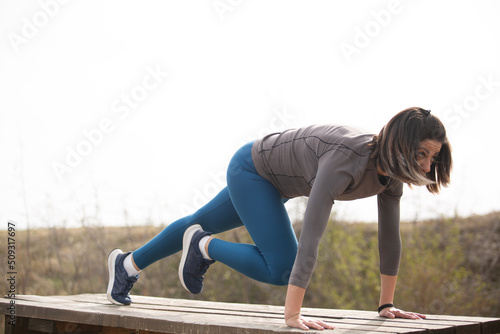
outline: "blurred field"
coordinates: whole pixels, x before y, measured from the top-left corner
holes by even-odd
[[[402,223],[403,252],[394,305],[400,308],[425,313],[500,317],[500,211],[489,215],[408,223]],[[161,231],[163,227],[141,226],[116,228],[83,225],[80,229],[56,228],[18,231],[16,236],[17,258],[17,277],[16,288],[18,294],[57,295],[88,293],[105,293],[107,284],[106,258],[109,251],[117,247],[126,250],[134,250]],[[306,295],[305,306],[312,307],[371,310],[377,310],[379,294],[378,249],[376,224],[350,224],[334,221],[329,224],[320,247],[320,256],[314,276]],[[180,255],[176,255],[153,264],[141,273],[141,277],[132,290],[132,294],[176,298],[197,299],[230,302],[256,303],[284,305],[286,287],[278,287],[256,282],[219,263],[212,266],[207,273],[204,291],[199,295],[191,295],[182,288],[178,280],[177,271]],[[251,239],[244,227],[218,235],[225,240],[250,243]],[[6,233],[0,240],[0,253],[5,260],[0,269],[1,277],[6,277],[7,238]],[[299,224],[296,233],[300,233]]]

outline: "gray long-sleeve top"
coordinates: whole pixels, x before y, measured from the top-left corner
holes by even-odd
[[[316,264],[320,240],[324,232],[335,200],[352,200],[377,195],[378,209],[380,272],[387,275],[397,275],[399,267],[401,251],[401,242],[399,230],[400,215],[399,206],[403,185],[400,181],[379,176],[374,159],[370,157],[371,150],[368,145],[372,140],[373,134],[362,133],[355,129],[343,126],[325,125],[316,125],[303,128],[289,130],[269,135],[256,141],[252,148],[252,158],[258,173],[276,187],[284,198],[303,196],[309,197],[303,220],[303,227],[300,235],[297,254],[290,278],[289,283],[307,289]]]

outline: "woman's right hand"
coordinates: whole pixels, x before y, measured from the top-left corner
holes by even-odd
[[[324,322],[320,320],[314,320],[302,317],[299,313],[295,315],[290,317],[286,319],[286,325],[289,327],[297,328],[305,330],[309,330],[310,328],[319,330],[328,329],[334,329],[335,327]]]

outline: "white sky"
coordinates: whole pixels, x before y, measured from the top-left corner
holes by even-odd
[[[105,225],[167,223],[197,208],[224,186],[223,174],[231,156],[241,144],[269,132],[316,123],[347,124],[375,133],[397,112],[412,105],[431,109],[446,125],[456,162],[450,187],[437,196],[406,188],[402,206],[402,220],[409,220],[440,216],[480,214],[500,209],[500,179],[496,176],[499,164],[497,137],[500,120],[500,1],[251,1],[247,0],[169,1],[9,1],[0,1],[0,219],[5,228],[8,219],[16,221],[18,228],[52,226],[77,226],[82,215],[97,215]],[[377,221],[375,198],[337,204],[334,208],[337,217],[348,220]]]

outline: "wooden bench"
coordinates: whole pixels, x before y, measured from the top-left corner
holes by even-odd
[[[15,296],[15,326],[9,325],[11,320],[10,299],[0,299],[1,308],[5,316],[5,333],[28,333],[32,334],[43,333],[115,333],[126,334],[187,333],[305,333],[303,331],[286,327],[283,320],[283,306],[276,306],[212,302],[137,296],[133,296],[134,303],[129,306],[118,306],[110,304],[104,294],[85,294],[68,296],[43,296],[27,295]],[[496,318],[430,315],[426,320],[387,319],[379,317],[376,312],[309,308],[303,308],[303,314],[309,317],[323,319],[335,325],[337,330],[324,332],[356,334],[361,333],[462,333],[475,334],[500,333],[500,319]],[[307,333],[317,333],[321,332],[312,330]]]

